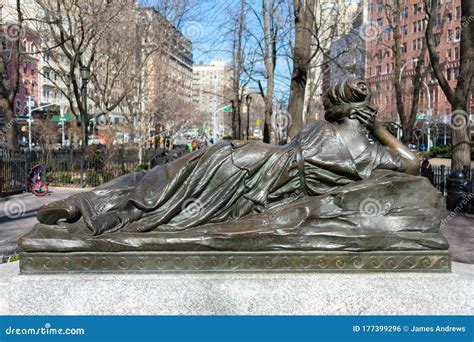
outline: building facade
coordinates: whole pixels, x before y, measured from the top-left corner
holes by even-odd
[[[367,60],[366,77],[374,95],[374,101],[380,109],[380,120],[387,122],[399,122],[396,104],[395,90],[393,84],[394,77],[399,77],[402,85],[406,113],[410,110],[413,87],[413,77],[420,55],[421,50],[425,42],[426,18],[423,0],[401,0],[401,6],[401,62],[400,73],[396,76],[394,70],[395,57],[393,51],[393,33],[385,14],[384,6],[386,0],[377,0],[369,3],[369,23],[372,27],[373,34],[371,39],[367,39]],[[444,19],[438,16],[435,23],[434,33],[441,67],[451,87],[455,88],[459,72],[461,21],[461,0],[441,1],[440,13],[448,13]],[[433,73],[428,69],[423,80],[423,86],[421,90],[418,115],[433,121],[449,122],[451,107]],[[424,57],[424,66],[429,65],[429,57],[427,51]]]
[[[207,64],[195,64],[193,67],[193,83],[192,92],[193,103],[204,121],[212,130],[214,126],[220,126],[216,128],[220,133],[223,129],[228,131],[229,127],[222,128],[219,123],[224,122],[231,122],[230,118],[222,118],[221,116],[227,113],[220,111],[213,117],[214,112],[224,106],[229,105],[232,97],[232,71],[231,67],[221,60],[216,59]]]
[[[333,42],[341,39],[351,32],[353,28],[353,24],[359,14],[360,4],[361,0],[316,0],[314,3],[314,10],[311,11],[315,18],[315,24],[312,31],[313,38],[312,50],[312,57],[306,85],[303,115],[303,121],[308,122],[322,118],[323,111],[323,97],[325,89],[325,81],[328,64],[327,57],[330,53]]]

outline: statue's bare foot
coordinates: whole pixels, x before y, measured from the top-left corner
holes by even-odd
[[[75,204],[74,205],[74,200],[68,199],[64,199],[47,204],[40,207],[37,213],[37,217],[40,223],[51,225],[56,224],[59,220],[63,219],[69,221],[73,221],[78,219],[81,215],[79,210]]]

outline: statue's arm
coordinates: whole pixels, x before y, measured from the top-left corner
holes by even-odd
[[[375,120],[373,124],[372,130],[372,134],[376,140],[393,152],[399,155],[404,163],[405,167],[405,172],[411,174],[416,174],[419,169],[419,163],[418,159],[404,144],[399,141],[381,124]]]

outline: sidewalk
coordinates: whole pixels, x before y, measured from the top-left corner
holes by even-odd
[[[37,197],[30,193],[24,193],[17,195],[0,198],[0,263],[7,261],[10,256],[15,255],[18,251],[17,243],[18,239],[32,229],[35,223],[37,223],[36,216],[37,209],[44,204],[57,200],[63,199],[73,194],[88,189],[72,188],[56,188],[52,187],[48,195],[41,197]]]

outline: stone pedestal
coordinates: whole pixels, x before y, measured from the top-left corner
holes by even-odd
[[[103,315],[137,314],[142,315],[474,315],[474,265],[452,263],[452,273],[310,273],[228,273],[118,274],[75,274],[19,275],[19,263],[0,264],[0,315]]]

